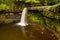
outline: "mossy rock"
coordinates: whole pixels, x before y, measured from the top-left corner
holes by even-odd
[[[57,7],[51,7],[49,10],[45,11],[43,9],[43,14],[42,12],[43,15],[48,17],[51,18],[60,19],[60,6],[55,6]]]

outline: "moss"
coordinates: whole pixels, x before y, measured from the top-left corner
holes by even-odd
[[[31,13],[29,13],[29,19],[34,22],[39,22],[38,18],[34,15]]]
[[[29,20],[33,22],[39,23],[40,25],[45,26],[51,29],[55,30],[59,32],[60,28],[60,22],[59,24],[60,20],[59,19],[51,18],[47,16],[41,15],[42,13],[37,12],[39,13],[33,12],[34,13],[30,12],[29,15]],[[52,15],[52,14],[51,13],[51,15]]]

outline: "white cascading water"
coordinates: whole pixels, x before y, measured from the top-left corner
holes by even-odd
[[[18,25],[22,26],[21,27],[22,32],[25,39],[26,39],[27,35],[26,37],[26,32],[25,27],[28,25],[27,20],[27,13],[26,15],[27,11],[27,8],[24,8],[22,12],[21,19],[22,20],[18,23],[16,24]]]
[[[27,13],[26,15],[27,11],[27,8],[24,8],[22,12],[21,19],[22,20],[18,23],[19,24],[17,25],[24,26],[28,25],[27,21],[26,17],[27,19]]]

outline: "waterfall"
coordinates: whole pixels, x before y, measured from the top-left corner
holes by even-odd
[[[24,8],[21,15],[21,19],[19,23],[16,24],[19,26],[19,24],[22,31],[22,35],[23,34],[25,40],[27,38],[26,33],[25,27],[28,25],[27,20],[27,13],[26,15],[27,11],[27,8]]]
[[[27,21],[26,17],[27,19],[27,13],[26,15],[27,11],[27,8],[24,8],[22,12],[21,19],[22,20],[18,23],[19,24],[17,25],[24,26],[28,25]]]

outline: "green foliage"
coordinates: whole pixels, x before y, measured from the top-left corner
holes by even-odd
[[[3,5],[2,4],[9,6],[11,7],[7,7],[9,8],[12,7],[14,7],[14,5],[17,9],[22,8],[22,9],[27,6],[30,6],[31,4],[31,6],[44,5],[52,5],[58,3],[58,0],[0,0],[0,5],[1,5],[0,9]],[[4,11],[6,9],[8,9],[6,8],[4,9],[3,7]],[[27,4],[28,4],[29,5],[27,5]]]
[[[37,0],[25,0],[25,2],[26,2],[29,3],[27,2],[34,3],[39,3],[41,1]]]
[[[31,15],[29,12],[29,20],[34,22],[38,22],[39,24],[39,21],[37,17],[32,13]]]
[[[13,6],[9,6],[5,4],[0,4],[0,11],[4,10],[6,11],[10,11],[15,7]]]
[[[35,12],[37,11],[33,12],[35,11],[29,13],[29,20],[33,22],[38,23],[43,26],[45,26],[56,31],[60,32],[59,29],[60,31],[60,19],[53,18],[54,16],[54,14],[51,13],[51,15],[49,11],[46,12],[48,12],[48,16],[47,17],[45,12],[37,12],[39,11]],[[44,13],[45,13],[45,15],[41,14]],[[55,16],[56,16],[57,15],[55,15]],[[49,18],[49,16],[50,16],[50,17]]]
[[[53,6],[57,6],[55,7],[60,6],[60,2],[56,4]]]
[[[44,9],[42,14],[45,16],[52,18],[60,19],[60,11],[59,13],[60,9],[60,6],[56,6],[52,7],[48,9]]]
[[[10,7],[5,4],[1,4],[0,7],[0,11],[3,10],[8,10],[9,8]]]
[[[14,4],[14,1],[16,0],[0,0],[1,4],[5,4],[10,5]]]

